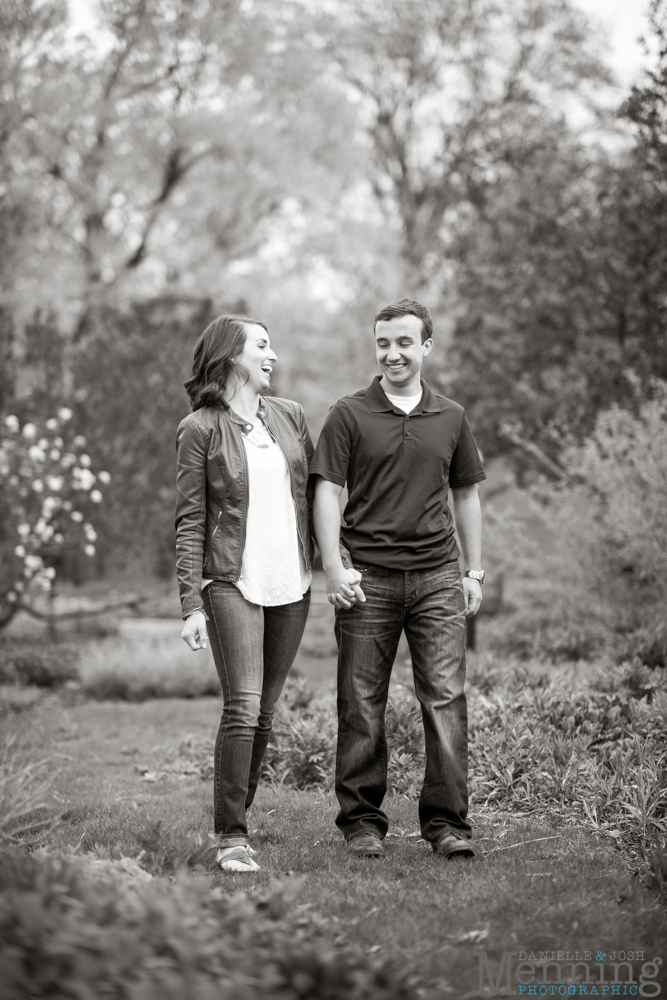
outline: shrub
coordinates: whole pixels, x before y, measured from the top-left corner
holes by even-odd
[[[631,664],[617,667],[602,664],[570,669],[543,664],[500,663],[492,660],[478,666],[472,681],[483,680],[483,685],[469,687],[469,753],[471,800],[473,807],[518,810],[552,809],[623,837],[628,844],[647,849],[655,839],[667,837],[667,678],[662,671]],[[299,701],[288,684],[265,761],[264,776],[273,781],[300,788],[332,785],[335,760],[335,701],[332,695],[310,699],[303,710],[292,707]],[[414,694],[401,684],[392,688],[386,716],[388,744],[388,791],[414,798],[419,796],[424,774],[424,742],[420,708]],[[212,745],[205,751],[210,762]]]
[[[85,453],[86,441],[83,436],[73,434],[71,427],[72,411],[64,406],[40,428],[34,423],[21,424],[15,415],[6,416],[0,429],[0,628],[10,621],[20,606],[31,604],[31,593],[37,588],[51,590],[59,558],[68,550],[79,549],[90,557],[95,555],[96,531],[86,516],[104,498],[98,486],[109,484],[110,476],[104,471],[92,473],[90,457]]]
[[[294,906],[298,884],[273,885],[267,895],[252,897],[241,891],[229,896],[220,889],[211,889],[207,879],[178,876],[174,882],[134,880],[130,885],[112,871],[96,870],[94,880],[85,877],[81,863],[69,859],[14,857],[4,860],[0,874],[0,964],[3,1000],[22,1000],[27,996],[95,996],[140,997],[149,1000],[207,1000],[214,996],[292,1000],[317,997],[326,1000],[407,1000],[413,995],[401,971],[355,953],[349,948],[329,946],[324,937],[320,918]]]
[[[614,406],[599,414],[594,430],[582,444],[565,446],[561,455],[563,475],[559,483],[544,483],[524,498],[541,541],[538,548],[515,532],[512,550],[521,566],[515,585],[518,611],[490,629],[492,646],[498,651],[527,657],[547,656],[555,660],[578,660],[605,653],[619,660],[637,658],[648,666],[665,665],[667,654],[664,608],[667,604],[667,383],[654,381],[643,390],[635,384],[635,404],[632,410]]]
[[[71,644],[59,643],[48,645],[32,641],[5,638],[0,645],[0,683],[16,683],[41,687],[53,687],[78,677],[77,663],[79,658],[79,650]]]

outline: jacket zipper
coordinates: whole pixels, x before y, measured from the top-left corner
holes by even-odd
[[[294,489],[294,479],[291,464],[288,456],[283,446],[278,434],[269,418],[268,408],[265,416],[266,421],[285,458],[290,477],[290,483],[291,493],[295,510],[295,516],[298,538],[301,544],[304,561],[307,570],[310,571],[311,567],[307,549],[302,536],[299,523],[299,510],[297,500]]]
[[[243,482],[243,501],[244,509],[242,523],[242,530],[241,543],[236,571],[236,583],[240,579],[242,567],[242,560],[245,547],[248,513],[248,492],[247,488],[248,476],[247,458],[245,446],[240,428],[238,431],[240,442],[242,462],[244,471]]]

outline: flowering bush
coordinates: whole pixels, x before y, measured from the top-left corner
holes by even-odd
[[[96,533],[87,513],[104,499],[98,485],[110,483],[110,475],[103,471],[93,473],[84,437],[71,432],[72,411],[64,407],[41,428],[34,423],[25,423],[22,428],[17,417],[8,415],[0,429],[0,628],[6,624],[20,607],[30,603],[31,596],[36,590],[50,591],[55,578],[58,559],[64,551],[79,547],[89,558],[95,555]]]

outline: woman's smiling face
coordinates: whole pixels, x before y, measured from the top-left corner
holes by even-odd
[[[246,324],[246,337],[243,352],[235,359],[238,365],[248,372],[248,386],[259,393],[267,391],[270,387],[270,381],[273,365],[277,362],[277,358],[271,348],[268,333],[262,326],[255,324]]]

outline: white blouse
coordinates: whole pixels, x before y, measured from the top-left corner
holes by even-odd
[[[311,585],[312,573],[306,568],[298,541],[296,513],[291,490],[290,474],[284,454],[261,421],[257,420],[252,430],[243,435],[247,461],[249,498],[241,573],[236,585],[244,597],[253,604],[272,607],[299,601]],[[212,581],[202,579],[202,588]]]

